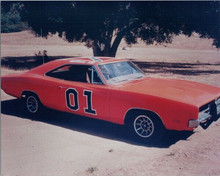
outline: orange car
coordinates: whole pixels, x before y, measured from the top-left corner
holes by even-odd
[[[82,58],[63,59],[50,62],[35,68],[25,73],[6,76],[2,76],[2,89],[8,94],[25,100],[25,108],[31,114],[35,114],[39,112],[42,106],[58,110],[99,119],[123,125],[127,125],[130,132],[137,138],[148,141],[158,137],[162,129],[175,130],[184,130],[191,131],[200,124],[203,128],[207,128],[212,121],[216,121],[220,115],[220,88],[193,82],[179,80],[152,78],[148,77],[136,66],[130,61],[125,59],[90,57]]]

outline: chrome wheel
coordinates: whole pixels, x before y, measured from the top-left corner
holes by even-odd
[[[36,113],[37,112],[39,108],[39,104],[37,99],[35,98],[37,97],[32,96],[28,96],[26,100],[26,102],[27,110],[31,113]]]
[[[137,135],[143,138],[149,138],[154,132],[154,124],[150,117],[143,115],[139,115],[141,116],[137,116],[134,121],[133,126],[135,131]]]

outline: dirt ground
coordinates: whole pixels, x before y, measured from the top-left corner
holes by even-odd
[[[205,131],[200,126],[192,133],[180,132],[172,131],[167,133],[162,141],[157,144],[149,144],[145,145],[136,143],[127,136],[126,132],[122,126],[117,125],[97,120],[72,115],[51,110],[46,110],[43,115],[35,118],[30,117],[24,114],[18,100],[6,94],[1,89],[1,172],[2,176],[58,176],[62,175],[69,176],[77,175],[88,176],[131,176],[135,175],[139,176],[170,175],[178,176],[201,175],[220,175],[220,120],[214,123]],[[144,70],[147,75],[152,77],[175,78],[200,82],[213,85],[220,87],[220,58],[219,51],[211,46],[212,40],[199,39],[196,34],[194,37],[188,38],[184,36],[179,36],[175,38],[173,43],[166,46],[155,46],[157,45],[145,46],[143,42],[128,48],[123,41],[118,50],[117,57],[122,57],[131,59]],[[55,36],[44,39],[34,37],[27,31],[17,33],[1,34],[1,75],[11,74],[26,71],[29,66],[34,66],[42,61],[40,57],[34,56],[41,51],[46,50],[49,57],[53,59],[57,58],[81,56],[92,56],[92,50],[87,48],[80,43],[74,44],[67,43]]]

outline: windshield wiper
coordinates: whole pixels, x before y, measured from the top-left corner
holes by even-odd
[[[115,81],[115,83],[124,82],[125,81],[129,81],[131,79],[125,79],[121,80]]]
[[[135,78],[135,79],[144,77],[144,75],[142,75]]]

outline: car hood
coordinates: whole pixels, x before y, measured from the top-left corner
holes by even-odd
[[[138,93],[147,95],[154,96],[180,102],[183,103],[194,105],[199,107],[209,102],[214,100],[219,97],[220,97],[220,88],[218,87],[203,84],[199,83],[181,80],[169,79],[151,78],[147,77],[147,78],[140,79],[138,80],[132,81],[118,85],[116,85],[117,89],[122,89],[120,90]]]

